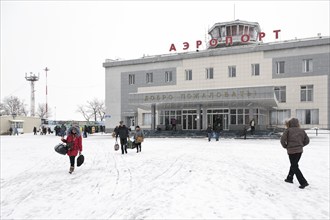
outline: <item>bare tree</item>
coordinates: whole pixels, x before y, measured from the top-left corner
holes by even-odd
[[[6,112],[4,103],[0,103],[0,116],[5,115],[6,115]]]
[[[95,98],[91,101],[87,101],[87,107],[89,111],[92,115],[94,117],[94,121],[97,121],[97,117],[99,109],[100,103],[97,99],[98,98]]]
[[[87,105],[79,105],[77,111],[78,112],[82,114],[84,118],[88,121],[92,118],[94,118],[94,121],[97,121],[97,119],[100,119],[100,121],[103,121],[105,116],[105,105],[104,101],[101,101],[96,98],[95,98],[91,101],[87,101]]]
[[[4,97],[3,103],[1,103],[0,108],[1,115],[18,115],[16,116],[22,115],[27,116],[28,112],[27,108],[25,103],[17,97],[15,96]]]
[[[86,121],[90,121],[90,119],[92,115],[87,111],[83,105],[79,105],[77,110],[76,111],[76,112],[81,113],[86,120]]]
[[[36,115],[40,117],[40,118],[44,118],[46,117],[46,105],[45,103],[39,103],[38,106],[36,113]],[[47,114],[49,118],[50,117],[52,116],[52,113],[51,108],[49,108],[47,110],[48,110]]]
[[[102,121],[103,121],[105,117],[106,112],[105,109],[106,109],[104,101],[102,101],[98,104],[100,104],[99,107],[98,114],[101,122]]]

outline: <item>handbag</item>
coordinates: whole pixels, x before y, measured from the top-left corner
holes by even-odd
[[[138,143],[142,143],[143,141],[143,137],[141,136],[137,136],[136,141]]]
[[[77,165],[78,167],[82,165],[84,162],[84,156],[81,154],[80,154],[77,159]]]
[[[55,151],[60,154],[65,155],[66,155],[68,151],[68,147],[64,144],[62,143],[58,143],[60,144],[57,144],[54,148]]]
[[[117,140],[114,146],[114,150],[116,151],[119,150],[119,144],[117,142]]]

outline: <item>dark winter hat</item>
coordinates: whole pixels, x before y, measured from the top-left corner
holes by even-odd
[[[78,156],[77,161],[77,165],[78,167],[82,165],[84,161],[84,157],[82,154]]]

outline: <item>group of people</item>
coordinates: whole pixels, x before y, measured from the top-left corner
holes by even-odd
[[[12,128],[11,126],[9,129],[9,135],[19,135],[19,133],[17,127]]]
[[[303,147],[309,144],[310,140],[306,132],[300,126],[298,119],[292,118],[285,122],[286,128],[281,136],[280,141],[282,147],[286,149],[290,162],[290,166],[288,174],[284,181],[288,183],[292,183],[295,175],[300,185],[299,188],[303,189],[309,185],[309,184],[303,175],[300,169],[298,164],[303,152]],[[75,166],[75,159],[78,154],[80,155],[82,151],[82,139],[80,129],[77,127],[73,126],[68,129],[66,138],[62,137],[61,140],[69,145],[69,149],[67,153],[69,157],[70,163],[70,167],[69,171],[70,175],[74,170]],[[124,125],[123,121],[120,121],[120,124],[114,129],[116,140],[119,136],[120,141],[121,149],[122,154],[127,153],[127,146],[130,130]],[[134,139],[134,143],[138,152],[141,152],[141,144],[144,139],[144,134],[140,127],[136,126],[135,130]],[[208,130],[212,130],[211,126],[210,124]],[[210,136],[208,136],[209,140],[210,142]]]
[[[215,129],[212,128],[211,124],[209,124],[206,131],[207,131],[207,133],[208,141],[210,142],[212,137],[215,136],[216,141],[220,141],[219,140],[220,135],[221,127],[219,123],[216,127],[215,125]]]
[[[127,149],[129,134],[130,133],[129,128],[122,122],[124,121],[120,121],[118,126],[114,129],[114,135],[116,138],[116,143],[119,136],[120,141],[121,149],[122,154],[127,154]],[[139,126],[137,126],[135,127],[134,140],[132,144],[134,144],[137,150],[137,153],[141,152],[141,145],[144,139],[144,134],[143,132]]]
[[[42,125],[38,131],[36,127],[33,128],[33,131],[34,135],[37,135],[40,130],[40,135],[46,135],[48,131],[48,134],[54,133],[50,130],[52,129],[49,127],[48,128],[44,126],[43,127]]]

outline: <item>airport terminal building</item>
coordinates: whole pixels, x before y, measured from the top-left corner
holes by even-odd
[[[175,120],[177,130],[205,130],[210,123],[213,127],[219,126],[224,130],[241,130],[244,126],[248,126],[251,119],[256,119],[256,130],[264,130],[273,127],[283,127],[285,119],[296,116],[300,121],[303,128],[311,128],[316,127],[330,130],[330,90],[329,66],[330,58],[330,38],[322,36],[311,38],[268,43],[257,41],[260,30],[258,23],[237,20],[230,22],[216,23],[209,31],[211,39],[206,50],[197,50],[192,52],[172,53],[146,57],[130,60],[106,60],[103,64],[105,71],[105,79],[106,129],[111,132],[121,119],[129,126],[134,126],[138,125],[144,129],[158,129],[165,130],[171,128],[171,122]]]

